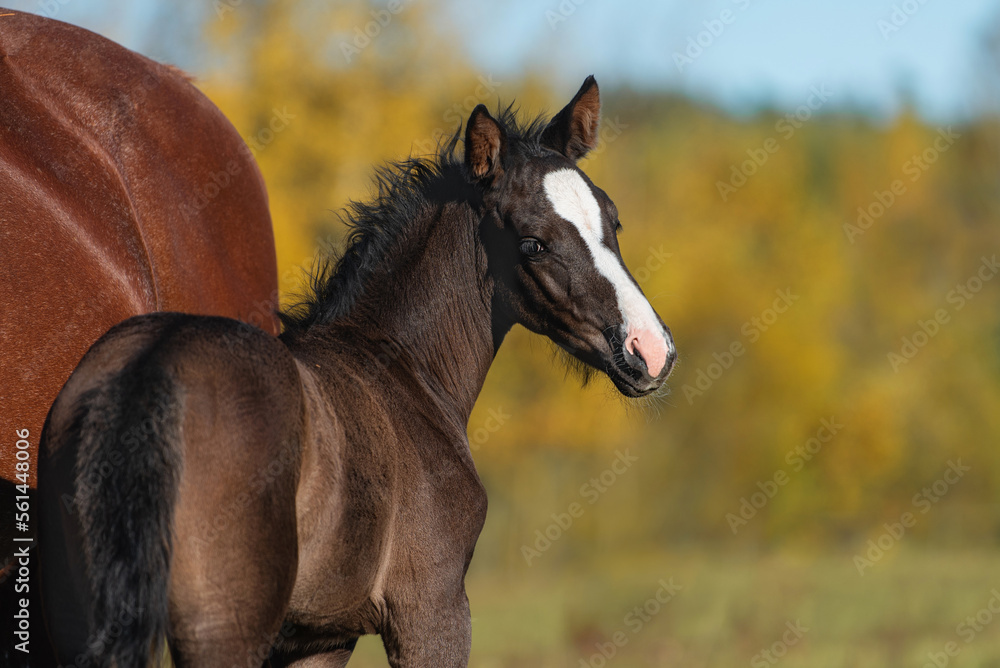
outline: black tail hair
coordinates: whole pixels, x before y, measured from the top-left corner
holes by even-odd
[[[147,666],[151,657],[162,657],[168,632],[168,593],[173,515],[181,463],[179,443],[181,406],[172,381],[165,369],[142,356],[120,372],[116,379],[83,396],[78,406],[74,428],[78,440],[76,505],[83,530],[83,544],[92,596],[89,625],[91,631],[83,665],[105,668],[131,668]]]

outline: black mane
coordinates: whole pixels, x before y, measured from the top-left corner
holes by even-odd
[[[457,193],[474,200],[476,194],[461,157],[455,150],[461,133],[460,129],[442,145],[437,155],[428,157],[412,157],[377,167],[374,174],[375,196],[368,202],[351,201],[340,217],[350,230],[343,253],[330,252],[319,260],[308,276],[308,289],[298,302],[287,307],[278,314],[283,326],[283,337],[293,337],[316,325],[331,324],[345,317],[359,298],[369,278],[393,258],[394,247],[407,237],[407,233],[428,206],[455,198]],[[538,155],[542,152],[541,137],[549,119],[539,116],[524,124],[517,119],[517,108],[512,104],[498,110],[496,118],[507,134],[508,159]]]

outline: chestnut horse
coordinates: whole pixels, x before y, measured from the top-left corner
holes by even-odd
[[[616,205],[575,165],[598,141],[599,93],[592,76],[553,121],[521,124],[508,108],[495,118],[480,104],[465,126],[464,158],[454,154],[458,135],[437,159],[412,159],[379,172],[377,200],[352,209],[355,230],[345,254],[317,272],[312,296],[286,316],[284,333],[277,339],[229,319],[164,313],[134,317],[112,329],[91,348],[56,399],[46,423],[39,471],[41,580],[48,627],[61,661],[92,666],[141,667],[168,648],[177,667],[282,666],[329,668],[346,664],[359,635],[380,633],[393,668],[466,666],[472,629],[463,581],[486,514],[486,497],[469,450],[466,424],[499,345],[515,323],[548,337],[584,363],[606,374],[622,393],[633,398],[659,391],[675,360],[671,335],[623,264],[616,236],[619,225]]]
[[[15,484],[34,488],[37,444],[49,406],[88,347],[110,327],[131,316],[161,310],[221,315],[253,322],[271,334],[278,334],[276,261],[266,191],[252,154],[224,115],[176,69],[152,61],[84,29],[26,13],[0,10],[0,477],[0,579],[13,551]],[[9,616],[4,612],[0,626],[7,644]],[[23,451],[15,446],[21,438],[29,444]],[[16,460],[17,452],[27,452],[28,459]]]

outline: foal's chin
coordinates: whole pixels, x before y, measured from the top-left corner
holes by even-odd
[[[657,392],[664,386],[666,379],[666,375],[660,378],[638,381],[627,376],[615,370],[607,374],[609,378],[621,394],[630,398],[640,398],[648,396]]]

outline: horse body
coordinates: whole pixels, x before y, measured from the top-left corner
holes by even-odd
[[[670,336],[626,272],[600,259],[605,250],[619,266],[613,203],[574,169],[575,160],[596,144],[597,88],[590,78],[568,107],[548,125],[519,129],[509,113],[498,122],[479,106],[467,123],[464,162],[451,161],[452,144],[434,165],[414,160],[382,178],[377,203],[356,206],[354,239],[340,262],[319,273],[313,298],[285,316],[285,330],[278,340],[227,319],[171,314],[140,315],[114,328],[90,350],[53,405],[43,439],[41,559],[49,625],[62,662],[83,656],[98,666],[141,666],[167,637],[176,666],[261,665],[314,667],[343,666],[360,635],[379,633],[393,667],[467,665],[472,629],[463,581],[486,515],[486,496],[471,456],[466,431],[469,416],[500,342],[516,322],[547,335],[580,359],[601,369],[628,395],[645,395],[661,386],[675,358]],[[116,635],[111,629],[122,609],[139,611]],[[141,457],[128,451],[141,442]]]
[[[29,429],[32,446],[37,445],[46,411],[86,349],[113,325],[133,315],[161,310],[220,315],[251,321],[276,335],[277,270],[266,191],[252,155],[223,114],[176,69],[156,63],[81,28],[29,14],[8,11],[0,20],[0,299],[0,406],[0,476],[15,481],[14,430]]]

